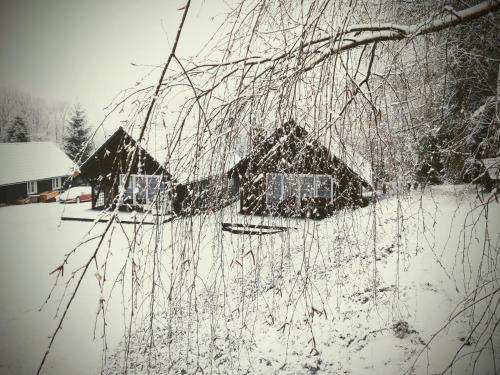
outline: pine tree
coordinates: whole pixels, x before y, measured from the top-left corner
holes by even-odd
[[[18,142],[29,142],[30,140],[29,132],[27,126],[22,118],[18,116],[16,116],[13,121],[11,125],[7,130],[7,142],[11,143]]]
[[[67,125],[65,130],[64,141],[64,151],[72,160],[79,164],[85,161],[89,157],[92,150],[92,144],[90,138],[90,128],[88,127],[84,111],[77,107],[76,107],[73,115]]]

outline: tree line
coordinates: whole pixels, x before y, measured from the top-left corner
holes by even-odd
[[[88,123],[85,112],[80,105],[76,105],[71,109],[68,104],[62,102],[51,105],[14,90],[3,89],[0,93],[0,141],[10,143],[40,141],[52,141],[61,146],[65,153],[74,161],[79,164],[86,160],[90,155],[93,149],[93,144],[91,140],[91,129]]]

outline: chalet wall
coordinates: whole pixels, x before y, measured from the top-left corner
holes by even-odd
[[[18,183],[18,184],[3,186],[0,187],[0,203],[10,204],[14,203],[17,198],[22,197],[27,197],[27,187],[26,183]]]
[[[27,197],[27,183],[25,182],[10,185],[0,186],[0,203],[13,204],[18,198]],[[52,177],[47,179],[37,180],[37,194],[46,191],[52,191]]]
[[[266,203],[266,175],[270,173],[278,174],[303,175],[329,175],[334,179],[335,183],[333,203],[318,199],[301,202],[300,209],[293,209],[293,202],[284,202],[276,213],[284,216],[307,215],[316,208],[321,208],[320,216],[331,214],[333,211],[349,205],[359,204],[362,198],[361,194],[362,180],[335,156],[330,154],[328,149],[316,141],[307,139],[307,133],[302,127],[284,127],[276,131],[273,136],[255,146],[250,156],[243,160],[230,170],[230,175],[238,179],[240,187],[240,212],[247,214],[272,214]]]
[[[52,178],[48,179],[40,180],[37,182],[37,190],[38,190],[37,194],[38,194],[45,191],[52,191]]]

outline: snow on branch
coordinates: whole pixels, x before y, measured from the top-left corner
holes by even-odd
[[[305,69],[306,72],[311,69],[332,55],[361,46],[381,41],[401,40],[406,38],[433,33],[464,23],[472,21],[492,12],[500,11],[500,0],[487,0],[475,6],[470,7],[460,11],[454,11],[444,16],[426,21],[418,24],[408,25],[400,25],[391,23],[379,24],[354,25],[348,28],[341,33],[343,35],[354,33],[354,37],[345,42],[346,38],[340,38],[340,34],[329,38],[335,43],[329,50]],[[325,42],[325,37],[321,39]]]
[[[487,0],[475,6],[470,7],[460,11],[449,11],[449,14],[441,17],[423,22],[419,24],[409,25],[401,25],[393,23],[354,25],[344,32],[347,33],[358,32],[377,31],[381,32],[384,31],[401,34],[401,38],[417,35],[421,35],[436,32],[456,25],[474,20],[491,12],[497,12],[500,8],[500,0]]]
[[[393,23],[377,23],[353,25],[333,35],[325,36],[296,46],[290,51],[269,56],[249,56],[222,63],[202,64],[191,69],[194,70],[201,68],[214,68],[224,66],[243,64],[249,66],[276,62],[292,58],[301,53],[305,48],[317,45],[331,45],[330,49],[309,65],[305,67],[304,71],[308,71],[332,55],[358,47],[381,41],[401,40],[406,38],[433,33],[451,27],[477,19],[489,13],[500,10],[500,0],[487,0],[479,4],[460,11],[448,10],[447,14],[437,18],[432,18],[416,24],[404,25]]]

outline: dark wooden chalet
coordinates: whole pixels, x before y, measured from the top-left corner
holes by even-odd
[[[61,191],[64,183],[72,174],[74,170],[74,164],[64,152],[58,148],[56,144],[49,142],[21,142],[19,143],[0,143],[0,204],[8,204],[13,203],[18,199],[29,197],[33,201],[37,201],[40,193],[51,191]]]
[[[229,170],[228,177],[234,180],[234,185],[239,187],[240,212],[244,214],[256,214],[323,218],[344,207],[364,204],[362,196],[362,188],[370,188],[369,177],[362,177],[365,173],[360,173],[345,157],[343,161],[328,148],[310,136],[303,127],[296,125],[294,121],[289,121],[279,128],[268,138],[253,146],[252,152]]]
[[[165,184],[170,180],[170,176],[158,162],[145,150],[139,146],[135,159],[127,163],[137,142],[121,127],[100,146],[80,167],[81,177],[89,182],[92,187],[92,208],[101,209],[119,204],[120,208],[137,209],[161,205],[165,209],[169,210],[170,202],[166,193]],[[118,200],[120,185],[126,187],[122,202]],[[130,177],[125,184],[124,180],[129,168],[131,164]]]

